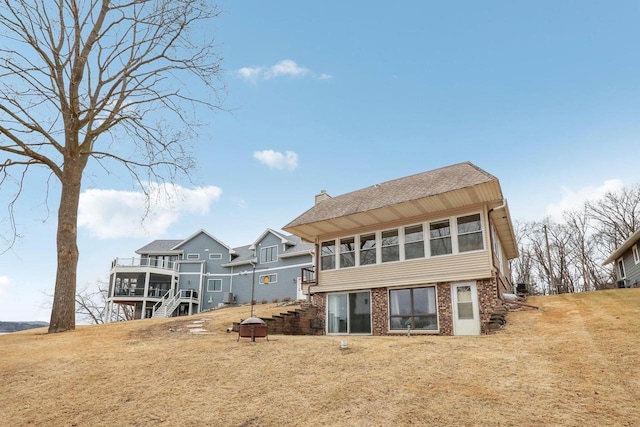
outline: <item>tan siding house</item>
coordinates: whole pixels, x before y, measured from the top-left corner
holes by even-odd
[[[315,273],[307,288],[315,304],[321,307],[326,334],[365,334],[382,335],[407,332],[448,335],[475,335],[485,332],[494,306],[499,305],[502,293],[512,293],[508,260],[519,256],[507,203],[503,195],[498,179],[469,162],[466,162],[379,184],[336,197],[331,197],[324,192],[316,197],[316,205],[285,226],[285,230],[315,244]]]

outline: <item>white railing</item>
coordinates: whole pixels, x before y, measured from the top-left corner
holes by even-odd
[[[178,263],[175,261],[170,261],[161,259],[149,258],[116,258],[112,263],[112,268],[117,267],[152,267],[170,270],[177,270]]]
[[[182,289],[177,291],[175,295],[171,295],[171,289],[153,306],[153,311],[152,318],[163,318],[170,317],[171,315],[183,300],[197,300],[198,296],[198,292],[194,290],[188,290]]]

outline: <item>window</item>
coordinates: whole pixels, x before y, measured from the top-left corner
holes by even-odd
[[[220,253],[210,253],[209,255],[209,259],[212,260],[221,260],[222,258],[222,254]]]
[[[405,237],[404,241],[405,255],[405,259],[409,259],[422,258],[425,256],[423,230],[423,225],[414,225],[416,226],[405,227],[404,232]]]
[[[470,286],[457,286],[456,291],[457,305],[458,319],[474,319],[473,308],[472,291]]]
[[[259,278],[259,284],[272,284],[277,283],[277,274],[268,274],[266,275],[260,275]],[[268,277],[268,279],[266,283],[265,282],[265,278]]]
[[[328,270],[335,269],[335,241],[329,241],[325,242],[322,242],[321,247],[321,270]]]
[[[434,222],[430,224],[430,250],[431,256],[443,255],[452,253],[451,234],[449,220],[444,220],[442,221]]]
[[[359,265],[365,265],[376,264],[376,240],[375,233],[361,235],[359,244],[360,250],[360,256]]]
[[[188,254],[187,255],[187,260],[199,260],[200,258],[200,254],[196,253],[190,253]]]
[[[355,266],[355,238],[351,237],[351,238],[340,239],[340,268],[351,267]]]
[[[276,246],[271,246],[267,247],[261,248],[260,253],[260,262],[263,263],[277,262],[278,251],[278,247]]]
[[[399,261],[399,246],[398,229],[393,230],[383,231],[381,235],[381,262]]]
[[[640,256],[638,250],[637,245],[634,245],[632,248],[633,257],[634,261],[634,264],[636,264],[640,263]]]
[[[430,287],[414,288],[393,290],[389,290],[390,330],[406,330],[410,327],[413,330],[438,330],[435,287],[431,286]]]
[[[207,292],[221,292],[222,290],[222,280],[220,279],[208,279],[207,284]]]
[[[483,249],[483,240],[481,223],[480,214],[475,214],[457,218],[458,244],[458,252],[464,252]]]
[[[371,321],[370,292],[353,292],[355,293],[337,294],[328,294],[327,329],[327,333],[346,334],[344,333],[359,334],[371,334]]]
[[[618,279],[624,279],[626,278],[626,274],[625,269],[623,258],[621,258],[617,260],[618,270]]]

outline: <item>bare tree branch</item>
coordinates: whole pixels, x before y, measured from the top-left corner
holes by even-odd
[[[189,144],[198,124],[194,113],[201,107],[218,109],[220,62],[213,41],[197,42],[192,38],[194,30],[219,15],[219,9],[204,0],[1,0],[3,12],[0,16],[0,152],[9,156],[0,162],[0,190],[15,184],[14,194],[8,207],[11,232],[10,248],[18,234],[15,221],[15,206],[26,184],[27,173],[34,166],[47,168],[60,182],[57,244],[58,266],[50,332],[64,331],[75,328],[74,309],[78,255],[76,246],[78,203],[86,166],[90,160],[119,164],[137,181],[150,181],[175,182],[178,176],[188,177],[194,163]],[[81,299],[80,304],[89,307],[89,302]],[[193,112],[188,115],[185,106],[190,106]]]

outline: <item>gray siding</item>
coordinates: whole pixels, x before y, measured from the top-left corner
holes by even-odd
[[[640,286],[640,263],[636,264],[633,255],[633,248],[631,248],[623,254],[623,259],[626,276],[626,280],[627,286]],[[615,273],[617,278],[620,279],[619,274],[617,260],[615,262]],[[640,251],[640,239],[635,243]]]

